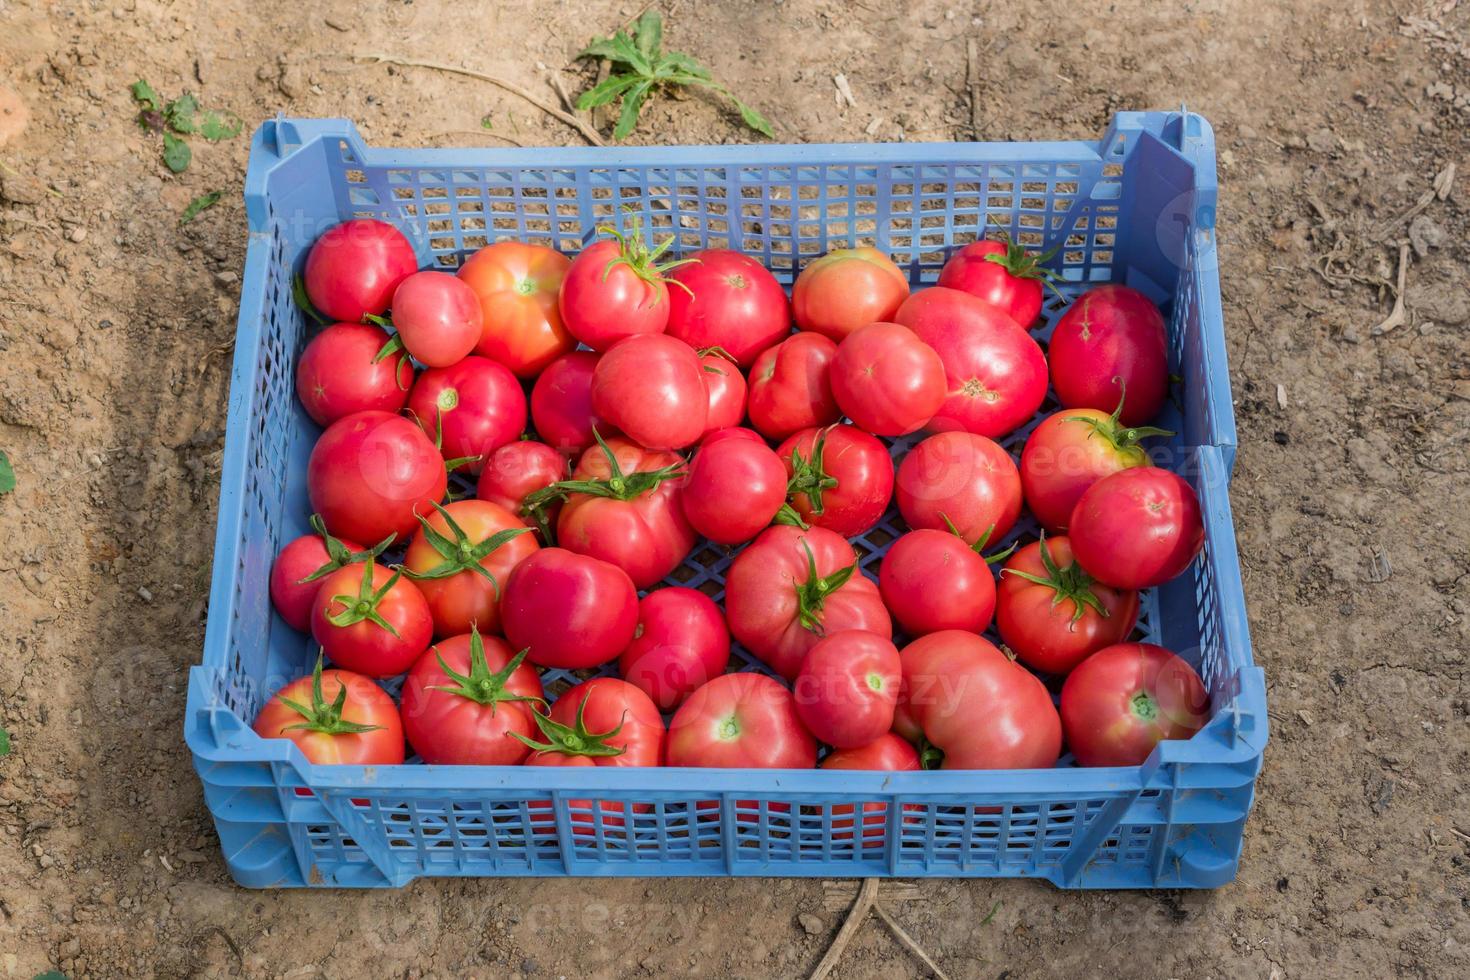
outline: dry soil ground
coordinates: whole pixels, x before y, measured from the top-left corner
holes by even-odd
[[[707,62],[794,141],[970,139],[972,81],[983,138],[1096,137],[1114,109],[1189,106],[1212,119],[1220,141],[1222,278],[1242,448],[1232,491],[1257,658],[1268,670],[1274,729],[1238,881],[1214,893],[1067,894],[1032,882],[927,881],[894,912],[953,977],[1099,974],[1123,977],[1463,976],[1470,972],[1470,816],[1466,816],[1470,542],[1465,434],[1470,428],[1470,143],[1470,3],[1441,0],[1064,4],[666,1],[672,42]],[[354,68],[343,56],[370,49],[474,65],[541,91],[581,44],[637,12],[624,2],[364,0],[295,3],[236,0],[0,0],[0,80],[29,106],[29,125],[0,145],[0,444],[15,461],[21,485],[0,506],[0,719],[16,746],[0,764],[0,976],[384,976],[792,975],[812,967],[838,926],[818,881],[425,881],[400,893],[250,893],[228,881],[180,736],[184,673],[201,648],[231,346],[245,238],[240,189],[248,141],[197,146],[194,167],[173,177],[136,124],[127,85],[142,76],[167,93],[190,89],[253,124],[272,113],[352,116],[372,141],[410,145],[482,142],[480,118],[523,143],[576,143],[579,136],[511,95],[476,81],[412,69]],[[697,97],[651,105],[636,140],[675,143],[750,139],[719,103]],[[919,968],[880,926],[869,924],[843,959],[844,976],[917,976]],[[1411,240],[1404,324],[1381,336],[1401,241]],[[182,230],[176,220],[190,198],[218,188],[222,201]],[[1410,220],[1399,221],[1452,163],[1460,178]],[[966,79],[966,38],[980,41],[977,77]],[[833,75],[848,78],[856,106],[838,105]]]

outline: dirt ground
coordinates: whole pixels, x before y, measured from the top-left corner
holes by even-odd
[[[1220,142],[1222,281],[1241,446],[1232,494],[1257,658],[1269,673],[1273,731],[1237,882],[1214,893],[1065,893],[1035,882],[927,881],[888,902],[901,923],[953,977],[1071,976],[1163,977],[1462,976],[1470,974],[1470,818],[1464,811],[1470,762],[1470,543],[1466,437],[1470,422],[1470,1],[1424,0],[1066,4],[663,1],[670,43],[698,57],[773,120],[782,141],[971,139],[971,82],[983,139],[1097,138],[1115,109],[1188,106],[1212,120]],[[0,500],[0,717],[15,745],[0,765],[0,977],[222,976],[593,977],[636,975],[786,976],[810,971],[841,922],[821,881],[424,881],[399,893],[244,892],[227,878],[181,735],[185,672],[201,649],[245,219],[240,196],[248,139],[195,146],[195,164],[181,177],[162,168],[157,138],[139,132],[127,85],[142,76],[167,95],[186,89],[254,124],[273,113],[353,117],[372,142],[407,145],[484,143],[480,118],[524,144],[580,144],[580,136],[512,95],[480,82],[419,70],[352,66],[343,56],[368,50],[473,65],[553,98],[545,80],[585,42],[638,12],[633,1],[275,0],[0,0],[0,84],[19,93],[30,113],[0,111],[0,440],[19,472],[19,490]],[[651,104],[635,142],[699,143],[751,139],[719,102],[699,96]],[[838,969],[851,978],[925,975],[885,929],[869,921]],[[1405,324],[1375,334],[1389,312],[1401,241],[1410,242]],[[223,190],[221,203],[181,230],[179,212],[205,190]],[[980,41],[977,77],[966,78],[966,38]],[[849,80],[856,107],[838,105],[834,73]],[[1432,182],[1453,163],[1459,177],[1438,197]]]

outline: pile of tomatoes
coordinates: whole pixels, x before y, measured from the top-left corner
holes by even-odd
[[[1145,590],[1185,572],[1204,543],[1200,507],[1188,482],[1151,462],[1142,444],[1169,394],[1165,329],[1159,310],[1138,291],[1108,284],[1084,292],[1059,319],[1045,352],[1032,336],[1050,273],[1018,244],[985,240],[957,250],[934,286],[916,291],[891,259],[870,247],[835,251],[807,265],[788,295],[763,265],[739,252],[712,249],[670,262],[631,225],[569,258],[546,247],[506,240],[478,250],[455,273],[418,270],[412,245],[390,224],[356,219],[325,232],[305,260],[303,290],[321,324],[297,364],[297,396],[322,428],[307,474],[314,533],[287,543],[274,564],[269,590],[281,619],[312,637],[332,666],[287,685],[260,712],[257,733],[295,740],[312,762],[393,764],[411,751],[428,764],[812,768],[882,769],[1054,767],[1066,746],[1081,765],[1138,765],[1160,739],[1188,737],[1205,723],[1209,699],[1195,670],[1167,649],[1130,640]],[[660,586],[697,549],[732,549],[721,606],[699,589]],[[872,532],[894,500],[909,530],[890,543],[875,582],[861,573],[852,539]],[[1044,530],[1039,540],[988,558],[981,551],[1013,530],[1025,507]],[[1034,427],[1017,462],[996,442],[1034,419],[1051,386],[1061,408]],[[539,668],[587,677],[551,700]],[[732,638],[768,670],[729,674]],[[886,441],[924,431],[896,466]],[[378,681],[404,675],[397,703]]]

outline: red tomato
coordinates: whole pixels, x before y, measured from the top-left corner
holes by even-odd
[[[419,516],[421,527],[409,545],[403,561],[404,570],[422,593],[432,614],[435,636],[442,637],[466,633],[476,627],[488,633],[499,632],[499,599],[510,572],[539,548],[534,533],[514,513],[496,504],[470,498],[439,507],[428,517]]]
[[[415,370],[405,354],[391,354],[380,361],[374,360],[390,339],[386,332],[375,325],[343,322],[328,326],[308,343],[297,365],[296,384],[297,395],[309,416],[320,425],[326,426],[347,415],[366,410],[397,412],[406,403]]]
[[[864,630],[891,638],[891,621],[874,583],[859,572],[854,548],[837,533],[818,527],[804,531],[786,525],[767,529],[735,558],[726,574],[725,608],[733,637],[751,653],[789,681],[796,677],[809,650],[827,634],[845,630]]]
[[[730,656],[730,635],[717,604],[701,592],[683,587],[669,587],[650,592],[639,603],[639,620],[633,641],[619,657],[619,674],[646,693],[661,710],[669,711],[681,704],[692,691],[725,671]]]
[[[273,565],[269,582],[269,591],[273,605],[284,621],[294,629],[303,632],[310,631],[311,608],[322,578],[345,566],[378,557],[392,541],[386,538],[369,550],[350,540],[339,540],[328,533],[319,515],[313,514],[309,521],[315,532],[294,539],[282,548]]]
[[[366,411],[347,416],[330,425],[315,444],[308,463],[307,489],[313,511],[322,515],[326,527],[335,534],[361,541],[377,541],[391,534],[405,535],[417,527],[416,513],[427,510],[444,497],[448,485],[444,461],[436,447],[414,422],[388,412]]]
[[[332,662],[344,668],[374,678],[392,677],[404,672],[430,644],[433,626],[429,606],[419,589],[400,572],[390,570],[372,561],[342,568],[323,579],[312,606],[311,635]]]
[[[829,770],[901,771],[918,771],[922,769],[918,753],[910,743],[892,732],[886,732],[868,744],[852,748],[836,749],[828,753],[821,762],[819,768]],[[859,832],[865,847],[881,847],[885,835],[887,806],[885,802],[872,801],[863,804],[862,828]],[[837,804],[832,807],[833,840],[846,840],[851,838],[853,804]],[[906,808],[923,809],[920,805],[914,804]]]
[[[1069,535],[1075,559],[1094,579],[1117,588],[1143,589],[1163,584],[1184,572],[1203,549],[1204,535],[1201,512],[1195,492],[1185,480],[1170,471],[1151,466],[1129,469],[1107,476],[1087,489],[1079,499],[1069,521]]]
[[[840,343],[831,371],[831,386],[840,409],[859,427],[877,435],[894,436],[905,435],[926,425],[945,400],[947,391],[944,366],[937,353],[908,328],[894,323],[875,322],[857,329]]]
[[[896,321],[910,327],[920,339],[938,352],[947,376],[948,396],[927,427],[936,431],[962,430],[998,439],[1029,421],[1044,401],[1047,389],[1047,360],[1039,345],[1002,310],[961,291],[937,286],[923,290],[908,299],[893,317]]]
[[[670,310],[667,332],[698,350],[718,346],[730,354],[742,368],[750,368],[759,353],[781,341],[791,330],[791,316],[786,294],[773,275],[755,259],[733,250],[711,249],[693,254],[689,263],[672,272],[669,278],[685,286],[669,290]]]
[[[465,460],[464,467],[469,474],[479,474],[487,454],[517,439],[525,428],[527,413],[525,396],[517,379],[505,366],[486,358],[470,356],[449,367],[429,369],[421,375],[409,397],[408,408],[428,436],[436,441],[446,461]]]
[[[747,432],[752,438],[735,437],[703,442],[693,457],[681,495],[684,514],[695,531],[717,544],[733,545],[749,540],[770,524],[786,500],[787,472],[780,457],[751,430],[725,429],[720,432]]]
[[[1161,739],[1189,739],[1207,722],[1210,698],[1198,674],[1189,664],[1163,647],[1145,643],[1127,643],[1104,648],[1082,662],[1067,678],[1061,693],[1061,717],[1069,745],[1080,766],[1141,766]]]
[[[619,340],[633,335],[662,333],[667,325],[670,308],[668,288],[655,261],[662,248],[653,252],[644,243],[636,219],[632,219],[627,237],[618,232],[587,247],[573,260],[560,289],[559,306],[562,322],[575,338],[595,350],[605,350]]]
[[[578,683],[559,696],[547,714],[538,714],[536,721],[543,739],[532,743],[533,754],[525,761],[530,765],[564,765],[567,757],[584,757],[597,766],[632,767],[656,767],[663,763],[666,732],[659,710],[645,692],[627,681],[609,677],[598,677]],[[605,804],[611,809],[620,804]]]
[[[380,315],[387,309],[398,284],[417,269],[417,261],[413,247],[402,233],[392,225],[374,219],[359,219],[345,222],[326,231],[310,249],[303,271],[304,285],[312,306],[325,317],[337,321],[358,322],[368,315]]]
[[[294,742],[312,764],[389,765],[401,764],[405,759],[403,730],[392,697],[366,677],[344,670],[323,670],[320,658],[312,675],[287,684],[263,707],[252,729],[263,738],[285,738]]]
[[[541,549],[518,565],[507,580],[501,602],[502,625],[507,638],[516,648],[528,649],[528,659],[539,666],[575,669],[598,666],[617,657],[632,641],[638,620],[638,598],[631,579],[616,565],[558,548]]]
[[[829,633],[812,647],[803,661],[793,687],[798,713],[808,730],[819,740],[838,748],[856,748],[870,743],[891,729],[901,681],[901,665],[898,650],[887,637],[855,629]]]
[[[532,498],[534,503],[554,492],[569,493],[557,523],[557,540],[564,548],[611,562],[627,572],[638,589],[650,588],[677,568],[698,540],[684,513],[681,500],[685,461],[675,453],[650,451],[624,439],[616,437],[583,453],[569,482]]]
[[[500,505],[540,530],[543,541],[550,543],[549,529],[554,526],[561,509],[561,501],[557,499],[528,504],[527,497],[569,477],[567,459],[551,446],[530,440],[521,440],[502,446],[489,456],[478,480],[476,498]]]
[[[1028,254],[1022,245],[1009,241],[982,240],[969,244],[952,255],[941,271],[936,285],[964,291],[1004,311],[1021,327],[1030,328],[1038,317],[1043,303],[1044,282],[1056,275],[1039,264],[1051,255],[1038,257]]]
[[[758,673],[721,674],[696,690],[674,715],[669,727],[667,765],[678,766],[747,769],[810,769],[816,764],[816,743],[801,723],[791,692],[774,679]]]
[[[1157,307],[1138,291],[1122,285],[1102,285],[1083,294],[1057,322],[1048,345],[1053,385],[1059,402],[1067,408],[1093,408],[1108,412],[1127,393],[1120,419],[1125,426],[1145,425],[1161,411],[1168,394],[1168,351],[1164,321]]]
[[[880,592],[886,605],[904,632],[915,637],[940,630],[955,629],[981,633],[989,626],[996,604],[996,588],[989,565],[979,552],[954,533],[930,529],[919,529],[905,534],[892,542],[880,565],[879,578]]]
[[[567,454],[577,454],[595,444],[593,429],[596,425],[606,435],[612,428],[593,414],[591,402],[592,377],[600,356],[594,352],[578,350],[561,356],[547,366],[535,382],[530,399],[532,420],[538,436],[544,441]]]
[[[1075,504],[1085,490],[1099,479],[1125,469],[1150,465],[1148,453],[1139,445],[1139,440],[1152,436],[1173,434],[1166,430],[1150,427],[1127,428],[1119,423],[1117,410],[1111,416],[1098,409],[1062,409],[1046,418],[1033,430],[1023,447],[1019,469],[1026,503],[1043,527],[1052,532],[1065,530]]]
[[[945,529],[952,523],[966,543],[974,545],[983,539],[997,543],[1008,533],[1020,515],[1022,501],[1021,484],[1016,465],[1002,447],[989,438],[965,432],[948,432],[928,437],[908,452],[900,465],[897,478],[897,499],[901,514],[911,528]]]
[[[877,438],[851,425],[834,425],[823,429],[808,429],[791,436],[778,447],[777,453],[785,463],[789,478],[790,504],[802,521],[837,532],[844,537],[852,537],[867,531],[880,520],[893,496],[894,468],[888,450]]]
[[[802,429],[832,424],[842,416],[832,391],[830,371],[837,347],[833,341],[819,334],[802,332],[759,354],[751,371],[748,384],[748,409],[752,426],[768,439],[781,440]]]
[[[792,308],[798,329],[818,332],[838,341],[867,323],[892,320],[894,313],[908,296],[910,289],[907,277],[885,254],[872,247],[835,250],[806,266],[799,275],[793,287]]]
[[[416,359],[431,368],[449,367],[474,351],[483,333],[483,316],[478,295],[464,281],[449,273],[441,271],[422,271],[408,276],[396,287],[392,302],[392,322],[405,349]]]
[[[1093,652],[1126,639],[1136,623],[1140,602],[1136,591],[1115,589],[1094,581],[1073,559],[1069,538],[1058,536],[1031,543],[1018,550],[1002,567],[997,597],[996,616],[998,634],[1019,660],[1034,670],[1064,675]]]
[[[528,738],[537,733],[532,706],[545,695],[535,668],[499,637],[483,637],[478,630],[439,641],[418,659],[403,682],[401,715],[409,743],[426,764],[513,765],[523,762],[530,750],[516,735]]]
[[[664,335],[640,335],[627,338],[606,351],[594,369],[591,394],[592,410],[634,441],[650,449],[678,449],[696,442],[706,432],[709,402],[705,373],[696,352],[685,343]]]
[[[924,739],[928,744],[923,754],[935,759],[942,755],[942,769],[1014,769],[1054,767],[1061,751],[1061,722],[1044,685],[1024,668],[1009,659],[989,641],[966,631],[940,631],[923,636],[902,650],[903,682],[894,730],[911,740]]]
[[[503,240],[480,249],[464,263],[457,275],[478,294],[484,327],[476,352],[501,363],[521,378],[534,377],[559,356],[575,348],[576,341],[563,325],[558,308],[558,293],[570,266],[570,259],[547,247]]]
[[[720,352],[711,350],[700,353],[700,359],[708,394],[708,410],[705,433],[741,425],[746,413],[747,389],[746,380],[734,363]]]

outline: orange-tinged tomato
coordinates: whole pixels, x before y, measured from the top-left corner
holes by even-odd
[[[548,247],[508,241],[491,244],[473,254],[459,270],[458,276],[474,290],[480,301],[484,328],[475,352],[504,364],[520,378],[534,377],[555,358],[575,348],[578,344],[562,323],[557,296],[571,262],[566,256]]]
[[[319,660],[313,675],[300,678],[286,686],[262,708],[252,728],[264,738],[285,738],[295,742],[309,761],[315,764],[400,764],[405,760],[404,737],[398,710],[390,695],[368,678],[342,669],[323,670]],[[336,704],[337,695],[345,688],[346,694],[340,709]]]
[[[404,560],[405,570],[429,604],[436,638],[470,633],[472,626],[489,635],[500,631],[499,596],[513,568],[540,548],[530,528],[508,509],[488,501],[468,498],[437,509],[431,516],[420,518],[421,526],[408,548]]]

